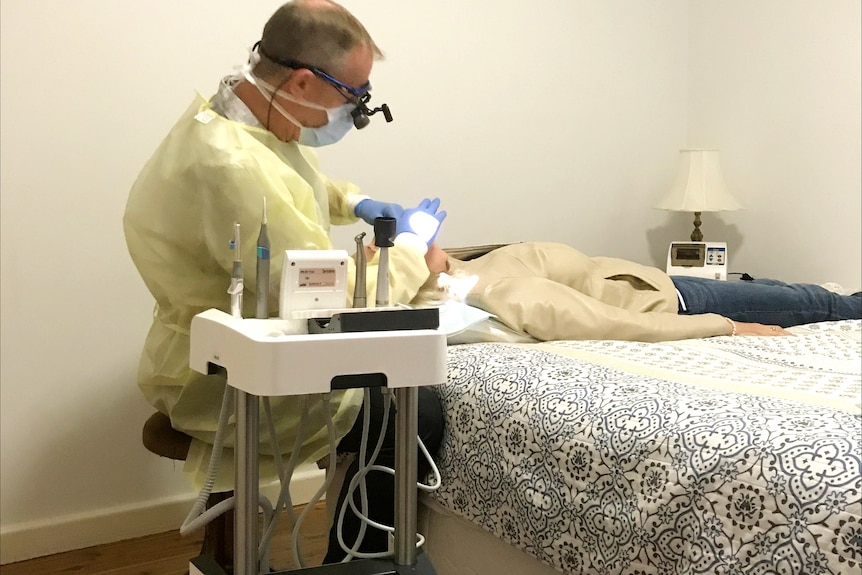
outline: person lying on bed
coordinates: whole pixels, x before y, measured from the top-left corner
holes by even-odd
[[[450,282],[475,282],[461,299],[467,304],[492,314],[507,327],[542,341],[565,339],[605,339],[653,342],[724,335],[788,335],[785,327],[821,321],[862,318],[862,294],[842,296],[816,285],[784,283],[772,280],[760,280],[732,282],[680,276],[669,276],[659,269],[620,259],[588,256],[569,246],[555,243],[528,242],[503,246],[475,259],[463,261],[451,257],[441,250],[425,258],[438,263],[428,268],[445,269]]]

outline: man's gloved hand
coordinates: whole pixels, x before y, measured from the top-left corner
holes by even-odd
[[[370,225],[374,225],[374,220],[379,217],[389,217],[399,219],[404,211],[404,209],[400,204],[381,202],[367,198],[360,201],[356,206],[354,211],[355,215]]]
[[[397,219],[396,228],[396,243],[399,236],[404,233],[416,236],[424,242],[426,247],[430,245],[436,237],[442,223],[448,213],[444,211],[437,212],[440,205],[439,197],[432,200],[426,199],[422,200],[416,208],[405,209]]]

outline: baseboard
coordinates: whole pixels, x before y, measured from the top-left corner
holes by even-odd
[[[194,504],[195,494],[186,495],[150,501],[139,504],[112,508],[5,527],[0,532],[0,565],[34,558],[178,529]],[[307,503],[324,482],[324,471],[310,467],[297,469],[291,484],[291,497],[295,505]],[[276,484],[261,486],[261,492],[275,503],[279,490]]]

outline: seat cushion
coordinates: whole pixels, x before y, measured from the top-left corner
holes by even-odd
[[[192,438],[184,433],[176,430],[171,426],[170,417],[160,412],[155,412],[144,424],[142,435],[143,444],[148,450],[160,456],[176,460],[186,460]]]

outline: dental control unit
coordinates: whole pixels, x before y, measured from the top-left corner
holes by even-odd
[[[725,281],[727,279],[728,259],[727,246],[725,242],[671,242],[668,251],[666,273],[671,276],[685,276],[698,277]]]

